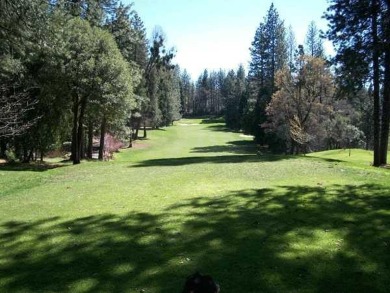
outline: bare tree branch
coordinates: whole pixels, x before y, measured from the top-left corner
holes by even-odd
[[[16,93],[11,93],[8,87],[2,86],[0,89],[0,137],[8,137],[21,135],[37,122],[40,117],[35,117],[32,119],[27,119],[27,115],[29,111],[33,110],[38,101],[36,100],[31,100],[28,92]]]

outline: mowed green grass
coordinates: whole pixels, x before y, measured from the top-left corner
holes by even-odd
[[[0,166],[0,292],[180,292],[186,277],[196,271],[210,274],[220,283],[221,293],[282,292],[390,292],[390,170],[370,167],[371,153],[360,150],[341,150],[294,157],[263,155],[258,154],[249,137],[227,131],[219,121],[193,120],[180,120],[173,127],[149,132],[149,139],[138,142],[134,149],[125,150],[115,155],[115,160],[108,162],[85,162],[76,166],[65,164],[57,168],[43,166]]]

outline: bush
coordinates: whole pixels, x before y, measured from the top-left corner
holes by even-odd
[[[112,157],[112,153],[119,151],[119,149],[124,147],[124,143],[120,140],[115,137],[109,133],[106,133],[105,135],[104,152],[106,157]],[[104,158],[107,159],[109,158]]]
[[[16,155],[14,151],[12,150],[7,150],[5,151],[6,159],[7,161],[11,163],[15,162],[16,160]]]

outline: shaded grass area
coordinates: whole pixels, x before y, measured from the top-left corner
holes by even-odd
[[[263,161],[270,162],[280,160],[284,160],[288,159],[284,156],[270,156],[264,157],[254,154],[249,154],[247,155],[229,155],[207,156],[195,156],[174,158],[154,159],[142,161],[135,165],[136,167],[165,166],[178,166],[196,164],[203,164],[207,163],[218,164],[241,163],[248,163],[265,162]],[[223,146],[221,149],[226,150]]]
[[[14,172],[26,171],[41,172],[66,166],[66,163],[60,164],[47,163],[43,162],[44,163],[36,162],[38,163],[32,162],[34,163],[8,163],[0,164],[0,171],[16,171]]]
[[[198,147],[193,148],[192,153],[217,153],[226,152],[236,154],[256,154],[257,150],[256,146],[252,141],[246,140],[238,140],[236,141],[227,142],[227,143],[223,145],[214,145],[210,146]]]
[[[224,125],[222,124],[211,124],[205,129],[209,131],[210,131],[210,130],[218,132],[232,132],[232,130],[231,130]],[[204,123],[207,124],[209,123]]]
[[[57,217],[26,222],[10,221],[1,224],[0,244],[1,248],[0,283],[3,292],[124,292],[178,292],[187,273],[199,269],[213,274],[221,283],[223,292],[388,292],[390,269],[389,199],[390,189],[379,185],[343,186],[333,185],[327,190],[321,187],[303,186],[282,186],[271,188],[235,191],[213,198],[199,197],[183,201],[170,206],[158,213],[102,214],[68,220]]]
[[[225,121],[223,117],[208,117],[201,119],[201,124],[224,124]]]

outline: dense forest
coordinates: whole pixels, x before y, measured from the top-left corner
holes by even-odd
[[[328,32],[320,32],[315,22],[309,23],[304,45],[296,43],[293,27],[286,27],[275,6],[271,5],[256,31],[250,48],[251,58],[248,73],[243,65],[229,71],[204,71],[195,82],[174,60],[175,51],[166,47],[166,37],[162,29],[156,28],[148,40],[143,22],[131,4],[126,6],[115,0],[2,0],[0,6],[0,157],[28,162],[44,155],[49,151],[63,147],[65,142],[70,142],[71,160],[76,164],[85,158],[92,158],[95,139],[99,138],[99,159],[116,149],[120,140],[129,143],[140,136],[139,131],[143,130],[143,137],[147,136],[146,129],[168,126],[183,116],[224,116],[227,128],[253,135],[257,144],[274,152],[295,154],[335,148],[358,147],[374,150],[373,166],[387,164],[390,112],[390,0],[332,0],[324,16],[329,22]],[[330,57],[326,55],[323,44],[324,37],[332,40],[337,55]]]

